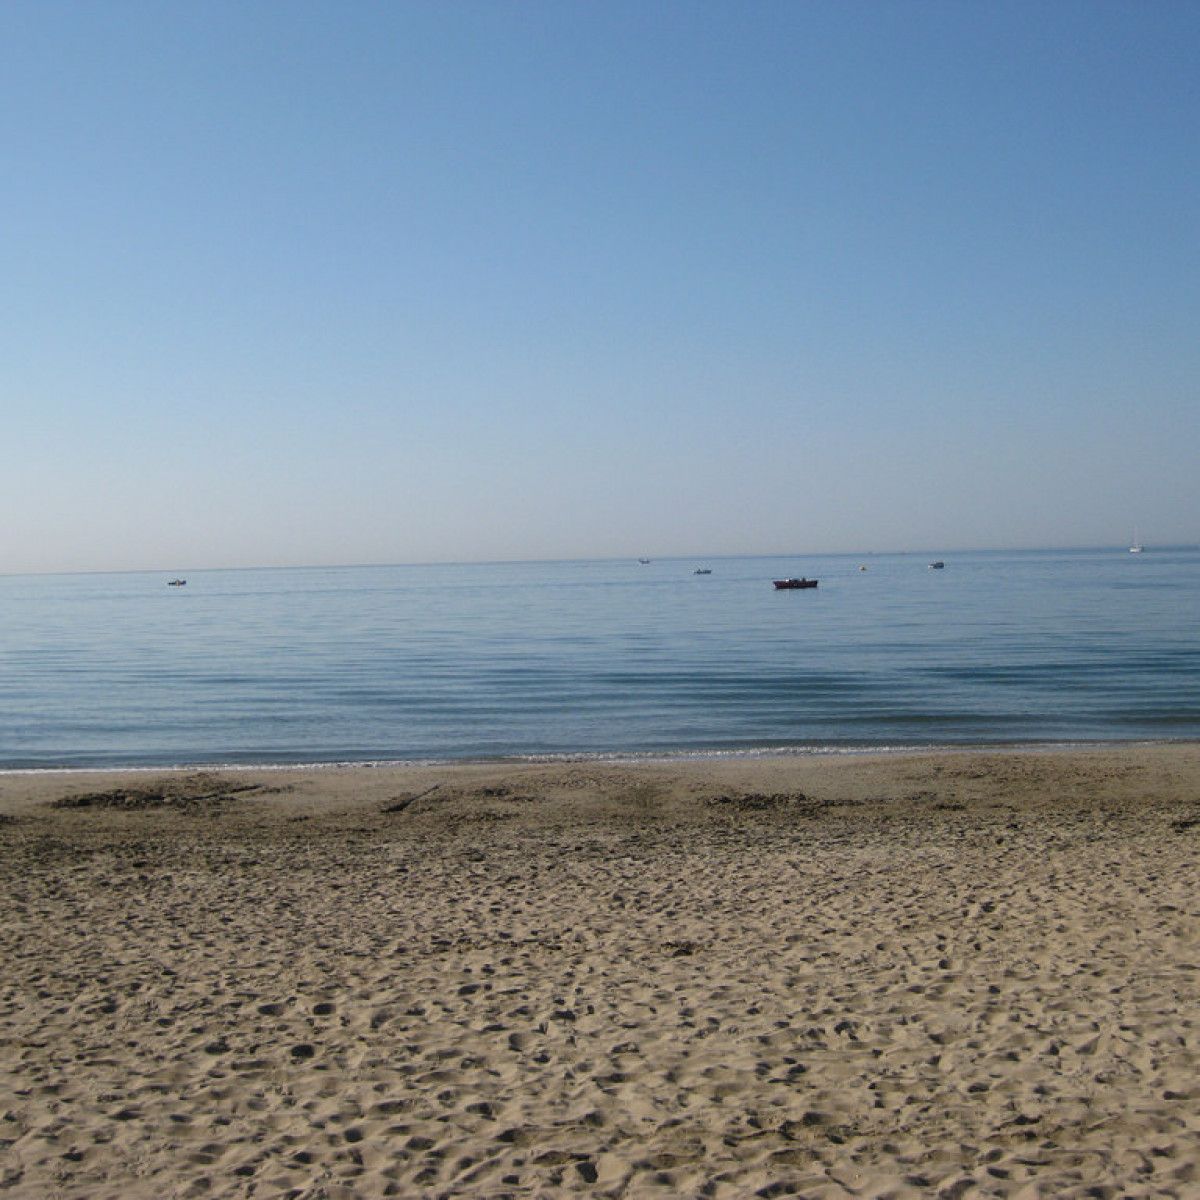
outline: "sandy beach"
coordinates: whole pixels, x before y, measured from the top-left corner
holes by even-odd
[[[1200,1195],[1200,925],[1200,746],[1066,752],[284,771],[8,775],[0,777],[0,1190],[31,1198],[505,1196],[1099,1197]]]

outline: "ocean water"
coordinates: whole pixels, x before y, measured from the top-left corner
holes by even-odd
[[[186,588],[166,587],[168,575],[148,573],[0,577],[0,766],[7,768],[233,763],[292,763],[582,755],[852,750],[857,748],[1200,738],[1200,551],[1096,551],[949,554],[941,572],[916,555],[602,561],[188,572]],[[821,579],[817,590],[776,592],[771,579],[796,573]]]

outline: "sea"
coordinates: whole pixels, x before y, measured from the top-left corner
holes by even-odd
[[[160,573],[0,576],[0,767],[7,770],[219,764],[293,764],[847,753],[920,747],[1029,746],[1194,739],[1200,737],[1200,549],[1118,549],[945,553],[941,570],[920,554],[691,558],[187,571],[181,588]],[[817,589],[777,591],[771,581],[792,575],[820,579]]]

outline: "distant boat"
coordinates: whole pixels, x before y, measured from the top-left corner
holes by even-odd
[[[869,568],[865,565],[860,565],[858,569],[861,572],[866,572]]]
[[[786,590],[816,588],[818,585],[818,579],[796,578],[773,580],[773,587],[778,590]]]
[[[637,561],[642,565],[647,565],[652,561],[648,558],[639,558]]]
[[[693,573],[696,575],[712,575],[712,570],[707,568],[696,568]]]
[[[928,569],[935,570],[939,570],[944,569],[945,565],[944,561],[940,560],[936,560],[928,563]]]
[[[186,579],[179,578],[168,581],[167,587],[179,587],[186,586]]]
[[[1139,540],[1136,526],[1135,528],[1132,543],[1129,548],[1129,552],[1135,554],[1139,554],[1144,552],[1144,546]]]

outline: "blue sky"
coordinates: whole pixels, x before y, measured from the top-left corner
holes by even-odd
[[[0,372],[4,417],[0,571],[20,571],[1092,544],[1200,541],[1200,223],[1200,6],[1193,4],[734,3],[38,3],[0,6]]]

